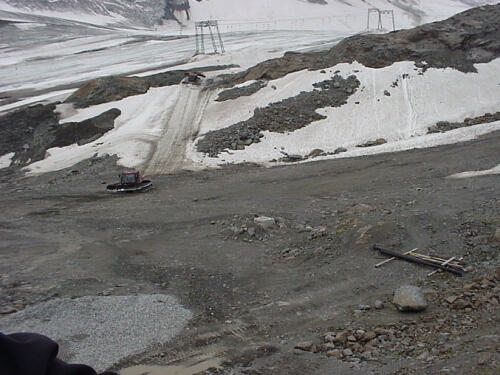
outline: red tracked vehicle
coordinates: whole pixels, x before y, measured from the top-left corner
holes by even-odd
[[[145,179],[141,179],[140,172],[138,171],[124,171],[119,174],[120,182],[113,184],[107,185],[107,191],[114,192],[139,192],[147,190],[152,187],[152,181]]]

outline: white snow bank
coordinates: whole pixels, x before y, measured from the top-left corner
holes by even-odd
[[[61,99],[67,97],[76,90],[74,89],[55,91],[45,94],[28,98],[23,100],[17,101],[6,105],[0,106],[0,112],[6,111],[26,105],[42,102],[48,100],[56,101],[57,99]]]
[[[282,157],[281,150],[290,154],[306,155],[318,148],[330,153],[340,146],[353,150],[347,156],[371,153],[367,148],[361,150],[355,146],[370,140],[384,138],[390,143],[424,135],[419,141],[420,147],[425,140],[440,139],[425,135],[428,127],[439,121],[461,121],[467,117],[474,117],[498,110],[500,91],[498,76],[500,69],[500,58],[487,64],[476,64],[478,73],[462,73],[453,69],[428,69],[422,76],[412,62],[401,62],[382,69],[367,68],[358,63],[338,65],[327,70],[327,74],[305,71],[297,72],[271,82],[268,86],[251,96],[223,102],[213,102],[207,107],[201,126],[201,134],[223,128],[251,117],[254,109],[312,89],[312,83],[327,79],[337,70],[345,77],[355,73],[361,83],[359,89],[348,98],[346,105],[334,108],[330,107],[317,110],[328,118],[315,122],[294,132],[282,134],[266,132],[260,143],[251,145],[244,150],[222,155],[218,158],[209,158],[195,151],[195,142],[191,145],[188,157],[196,164],[215,166],[223,160],[228,163],[249,162],[266,163],[270,160]],[[388,151],[387,145],[374,149]],[[390,86],[397,81],[397,87]],[[386,89],[390,96],[383,94]]]
[[[481,124],[464,128],[455,129],[445,133],[437,133],[409,138],[387,143],[379,146],[360,148],[351,148],[346,152],[335,155],[329,155],[306,160],[305,162],[351,157],[380,154],[381,153],[397,152],[414,149],[426,148],[469,141],[489,133],[500,130],[500,121],[491,123]],[[199,157],[193,164],[195,170],[206,168],[213,168],[227,164],[247,162],[254,162],[256,158],[251,158],[243,151],[239,151],[235,154],[223,153],[218,158]],[[283,156],[276,147],[274,150],[265,150],[262,152],[271,151],[273,152],[267,152],[267,158],[273,157],[277,158]],[[266,166],[271,166],[290,163],[283,163],[267,161],[263,161],[259,163]],[[191,145],[191,155],[195,153],[193,145]],[[265,131],[266,137],[271,133]]]
[[[0,157],[0,169],[7,168],[11,165],[12,159],[14,157],[15,153],[13,152],[5,154],[1,156]]]
[[[468,171],[454,174],[447,177],[448,178],[460,179],[465,178],[470,178],[480,176],[491,175],[500,174],[500,164],[498,164],[498,165],[492,168],[487,170],[475,171]]]
[[[65,147],[48,149],[46,159],[28,165],[25,169],[28,175],[33,175],[58,170],[69,167],[96,154],[100,155],[109,154],[118,156],[120,164],[132,168],[141,165],[148,157],[154,144],[162,133],[163,127],[168,123],[168,116],[177,98],[178,91],[176,86],[160,88],[152,88],[145,94],[126,98],[116,102],[107,103],[79,110],[74,115],[64,118],[61,122],[70,122],[79,121],[96,116],[112,108],[118,108],[123,112],[115,121],[115,128],[107,133],[96,141],[80,146],[75,144]],[[66,108],[60,108],[63,115],[68,112]]]

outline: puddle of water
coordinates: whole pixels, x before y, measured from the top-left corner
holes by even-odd
[[[190,366],[145,366],[141,365],[128,368],[119,371],[119,375],[192,375],[205,370],[212,367],[218,368],[220,362],[216,360],[208,360],[206,361],[200,362]]]

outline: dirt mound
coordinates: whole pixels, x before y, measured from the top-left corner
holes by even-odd
[[[500,4],[475,8],[456,15],[446,20],[423,25],[409,30],[402,30],[381,35],[356,35],[345,39],[329,50],[309,53],[297,53],[287,52],[283,57],[265,61],[241,73],[223,76],[217,84],[221,87],[229,87],[251,80],[273,80],[293,72],[305,69],[316,70],[331,67],[337,64],[357,61],[368,67],[381,68],[400,61],[414,61],[423,67],[452,68],[465,72],[475,72],[474,63],[487,63],[500,56]]]

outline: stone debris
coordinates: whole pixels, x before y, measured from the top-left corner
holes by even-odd
[[[318,351],[317,345],[315,343],[311,342],[305,342],[295,345],[295,349],[300,349],[298,350],[306,351],[314,353],[317,353]]]
[[[248,85],[241,87],[237,87],[222,91],[218,95],[216,101],[220,102],[224,101],[231,100],[244,96],[250,96],[257,92],[262,88],[267,86],[267,81],[259,80]]]
[[[455,345],[464,345],[457,342],[458,338],[481,326],[480,320],[493,315],[498,311],[500,295],[500,288],[498,284],[500,277],[494,276],[475,277],[472,283],[463,285],[457,282],[453,289],[456,293],[443,299],[438,293],[432,294],[434,303],[444,309],[438,311],[433,308],[433,313],[420,314],[416,318],[394,323],[371,326],[360,326],[353,322],[343,329],[327,331],[322,337],[323,344],[318,346],[319,352],[324,353],[328,357],[333,357],[346,362],[373,360],[382,360],[389,357],[393,359],[398,358],[413,359],[426,363],[453,358]],[[497,349],[500,337],[496,334],[477,337],[473,343],[473,351],[480,353],[477,364],[482,365],[495,366],[492,353]],[[374,310],[369,314],[381,314]]]
[[[381,145],[387,143],[387,140],[383,138],[378,138],[378,139],[370,141],[368,141],[362,144],[357,145],[356,147],[369,147]]]
[[[205,153],[212,157],[216,157],[222,152],[229,150],[241,150],[253,143],[258,143],[263,136],[262,131],[268,131],[280,133],[295,131],[315,121],[321,120],[326,117],[316,112],[317,109],[327,107],[339,107],[345,104],[348,97],[356,91],[360,83],[354,75],[344,78],[339,75],[335,75],[330,79],[313,84],[313,89],[309,91],[304,91],[296,96],[285,99],[279,102],[269,104],[267,107],[255,109],[253,116],[247,120],[239,122],[228,127],[207,133],[196,143],[197,151]]]
[[[467,127],[475,125],[500,121],[500,111],[493,114],[489,113],[479,116],[472,118],[466,118],[461,122],[453,122],[443,121],[439,122],[432,126],[428,128],[428,134],[435,133],[441,133],[460,128]]]
[[[274,218],[263,216],[259,216],[254,219],[254,223],[260,226],[265,229],[268,229],[275,225],[276,221]]]

